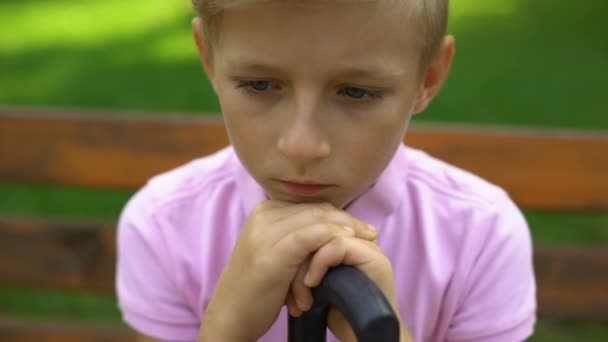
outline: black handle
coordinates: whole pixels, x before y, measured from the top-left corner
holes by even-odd
[[[359,342],[398,342],[400,334],[399,327],[399,321],[390,304],[381,291],[368,277],[356,268],[348,266],[342,266],[329,270],[319,286],[312,290],[314,301],[312,309],[297,318],[289,316],[288,335],[288,342],[326,342],[326,332],[328,308],[332,306],[339,310],[350,324]]]

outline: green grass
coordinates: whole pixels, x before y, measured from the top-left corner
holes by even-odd
[[[531,228],[532,237],[535,244],[554,245],[570,245],[593,246],[608,246],[608,214],[580,214],[554,213],[526,211],[525,215]]]
[[[456,35],[457,49],[452,75],[444,91],[427,114],[426,119],[449,121],[460,121],[548,127],[608,128],[608,119],[604,97],[608,75],[608,40],[604,38],[607,2],[602,0],[590,0],[559,2],[547,0],[489,0],[483,1],[459,0],[452,2],[453,14],[450,31]]]
[[[535,335],[528,342],[569,342],[574,341],[597,342],[606,341],[608,334],[608,325],[602,324],[582,322],[571,322],[544,320],[538,322],[535,331]]]
[[[21,289],[6,287],[0,287],[0,313],[10,313],[12,317],[17,317],[25,319],[39,319],[43,320],[52,317],[53,320],[62,321],[101,322],[111,324],[120,324],[121,318],[116,303],[116,298],[112,295],[105,295],[84,293],[65,291],[47,291],[43,292],[35,290]]]
[[[198,111],[219,111],[219,107],[200,67],[190,32],[191,9],[188,1],[139,0],[126,2],[118,0],[99,1],[87,0],[80,1],[54,0],[25,1],[7,0],[0,3],[0,21],[12,29],[0,31],[0,104],[193,112]],[[436,120],[524,125],[590,128],[608,128],[604,99],[605,81],[608,77],[608,40],[604,39],[604,21],[608,4],[602,0],[571,1],[558,3],[548,0],[485,0],[453,0],[450,30],[457,37],[457,53],[450,79],[437,100],[418,120]]]
[[[133,0],[127,2],[119,0],[3,0],[0,4],[0,21],[6,29],[0,30],[0,105],[130,110],[148,110],[158,112],[219,112],[219,107],[200,67],[190,33],[191,1]],[[559,2],[547,0],[453,0],[450,30],[457,37],[457,53],[450,79],[438,98],[425,113],[415,119],[552,127],[570,127],[588,129],[608,129],[608,117],[604,100],[608,73],[608,41],[604,36],[608,3],[604,0],[588,0]],[[115,220],[131,193],[82,189],[0,184],[0,213],[11,215],[92,218]],[[61,292],[40,293],[22,289],[0,288],[0,313],[10,313],[31,318],[65,318],[116,322],[120,319],[113,297]],[[608,245],[608,214],[583,215],[526,212],[535,243],[552,244]],[[597,324],[542,321],[532,341],[608,341],[608,328]]]
[[[0,3],[0,21],[12,29],[0,31],[0,103],[7,105],[73,107],[167,111],[191,111],[202,110],[218,112],[219,108],[199,64],[190,31],[191,12],[188,0],[182,1],[141,0],[124,2],[119,0],[91,1],[42,0],[38,1],[4,1]]]
[[[0,212],[6,215],[23,216],[86,218],[105,220],[116,220],[122,208],[133,193],[129,191],[97,190],[78,188],[70,188],[47,186],[0,184]]]

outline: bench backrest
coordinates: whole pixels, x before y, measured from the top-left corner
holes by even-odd
[[[222,148],[229,143],[220,118],[216,116],[170,116],[111,113],[73,113],[0,109],[0,183],[46,184],[89,187],[95,188],[138,189],[151,176]],[[521,207],[529,209],[582,212],[608,212],[608,132],[583,132],[568,130],[547,130],[414,124],[405,140],[408,144],[477,174],[504,187]],[[46,288],[78,289],[112,292],[113,288],[115,251],[115,224],[64,220],[41,220],[0,216],[0,284]],[[608,250],[604,248],[584,248],[535,246],[535,266],[538,284],[539,311],[543,316],[608,320]]]
[[[21,182],[108,188],[134,189],[139,187],[151,176],[197,157],[208,154],[228,145],[228,140],[219,116],[158,116],[110,113],[73,113],[0,110],[0,180],[6,182]],[[608,211],[608,132],[584,132],[569,130],[539,130],[510,128],[453,126],[429,124],[414,124],[405,140],[408,145],[422,149],[439,158],[478,174],[504,187],[521,207],[532,209],[584,211]]]

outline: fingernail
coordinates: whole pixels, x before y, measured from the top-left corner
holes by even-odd
[[[344,229],[349,231],[354,232],[354,229],[351,227],[347,226],[343,226]]]
[[[377,232],[378,231],[377,228],[370,224],[367,225],[369,230],[373,232]]]
[[[307,286],[309,286],[310,282],[310,272],[308,271],[305,275],[304,280],[304,284]]]

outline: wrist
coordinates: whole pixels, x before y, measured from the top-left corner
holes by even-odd
[[[226,314],[225,313],[216,311],[209,307],[205,314],[199,333],[199,338],[198,342],[235,341],[233,342],[247,342],[256,341],[247,332],[242,330],[243,324],[240,324],[234,320],[234,315]]]

